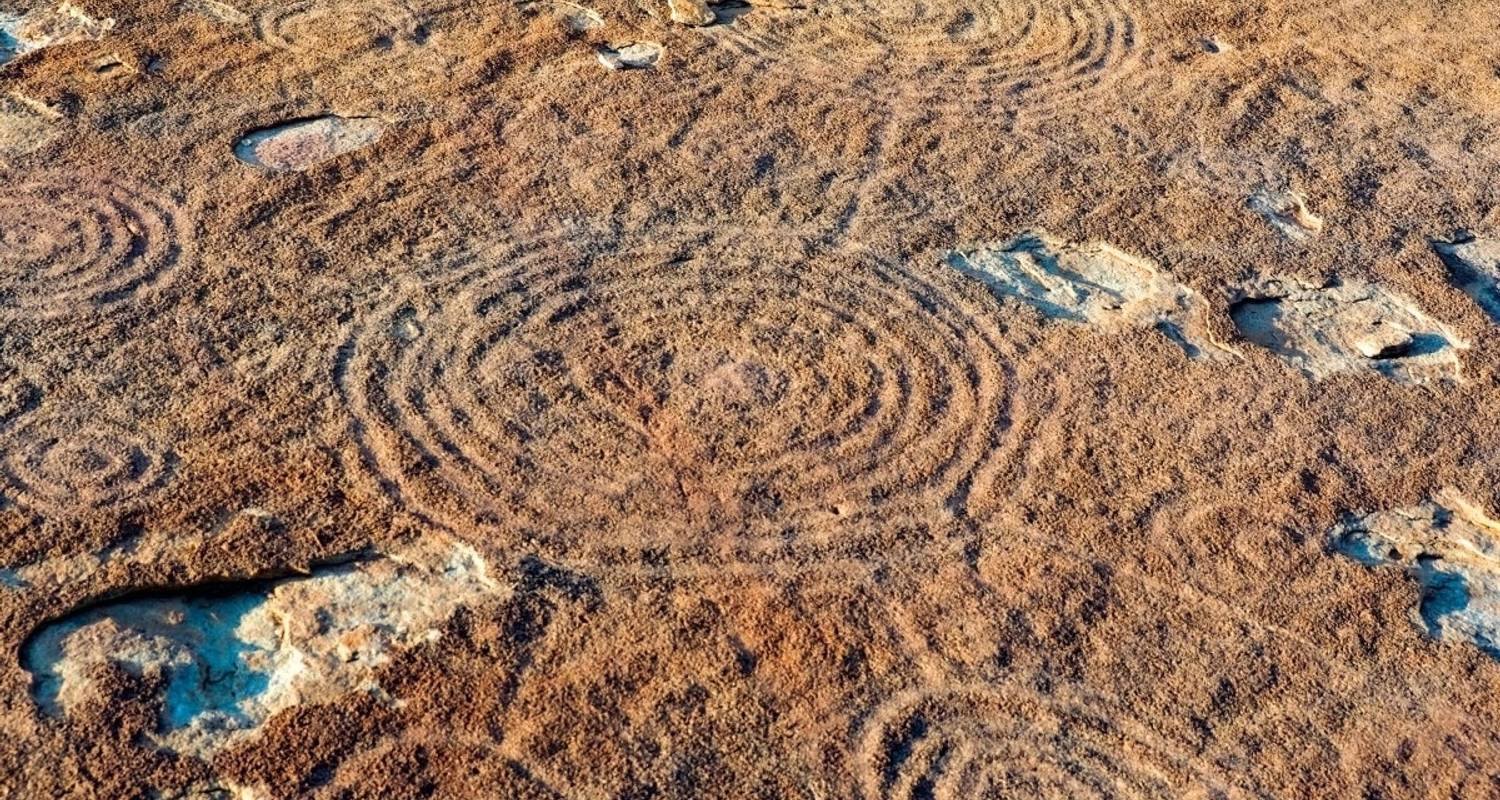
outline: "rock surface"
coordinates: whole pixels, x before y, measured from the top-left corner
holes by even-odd
[[[251,786],[264,798],[785,798],[970,800],[995,797],[1489,797],[1500,783],[1500,664],[1470,644],[1429,642],[1408,619],[1420,592],[1401,566],[1366,569],[1332,550],[1325,537],[1342,513],[1414,507],[1448,481],[1500,520],[1500,328],[1451,283],[1430,236],[1500,236],[1494,3],[1051,0],[826,0],[797,12],[760,0],[709,3],[719,21],[701,29],[671,22],[666,0],[574,1],[602,14],[602,28],[572,31],[565,0],[71,0],[116,24],[102,39],[51,47],[0,66],[0,95],[24,95],[0,182],[0,613],[8,657],[0,667],[0,798],[223,798]],[[200,579],[280,576],[279,570],[446,536],[474,544],[503,588],[370,672],[380,688],[286,708],[201,758],[160,752],[168,677],[98,660],[81,704],[52,715],[38,705],[26,644],[42,627],[127,602],[208,597]],[[1320,384],[1235,331],[1233,286],[1273,275],[1380,283],[1466,339],[1461,385],[1410,388],[1362,367]],[[1030,227],[1072,242],[1108,242],[1201,294],[1206,334],[1243,358],[1191,361],[1157,329],[1057,320],[942,263],[948,249],[1006,242]],[[234,158],[234,144],[253,129],[330,113],[388,120],[380,141],[305,172],[273,173]],[[1261,187],[1306,190],[1323,234],[1294,243],[1246,205]],[[595,48],[651,40],[667,47],[649,71],[601,72]],[[59,0],[0,0],[18,14]],[[1207,55],[1202,35],[1239,49]]]

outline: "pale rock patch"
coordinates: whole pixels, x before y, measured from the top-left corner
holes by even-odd
[[[1158,329],[1194,358],[1232,355],[1232,351],[1212,339],[1205,321],[1206,306],[1200,294],[1160,272],[1154,263],[1102,243],[1081,244],[1063,241],[1042,232],[1026,232],[1005,243],[948,252],[943,259],[947,265],[986,284],[994,293],[1032,305],[1049,318],[1107,329]]]
[[[597,11],[589,7],[563,0],[559,0],[554,6],[562,16],[567,27],[574,32],[581,32],[598,29],[604,27],[605,21],[602,15]]]
[[[315,569],[310,575],[217,590],[157,594],[115,601],[83,610],[43,627],[24,645],[23,662],[34,678],[33,695],[46,714],[64,715],[98,697],[94,681],[100,670],[112,667],[157,680],[162,688],[162,712],[152,740],[166,750],[203,756],[250,735],[275,713],[299,704],[329,702],[352,692],[367,691],[382,697],[375,672],[396,651],[438,639],[443,625],[458,609],[504,593],[504,589],[489,577],[484,559],[464,545],[428,543],[393,555]]]
[[[1222,55],[1235,51],[1235,46],[1220,36],[1206,36],[1199,40],[1200,45],[1205,52],[1214,55]]]
[[[578,33],[599,29],[605,27],[606,21],[601,13],[591,7],[567,0],[524,0],[519,3],[520,7],[530,10],[543,9],[543,13],[550,13],[560,20],[567,30]]]
[[[249,25],[252,21],[249,15],[235,6],[216,0],[186,0],[183,5],[186,9],[203,15],[223,24],[238,26]]]
[[[309,119],[293,121],[249,132],[234,147],[235,156],[246,163],[272,171],[298,171],[305,170],[375,143],[384,135],[388,126],[384,120],[371,117],[346,117],[328,115]]]
[[[32,152],[46,144],[55,137],[57,131],[53,124],[62,118],[61,112],[42,102],[17,92],[0,95],[0,154],[22,155]]]
[[[601,47],[595,53],[603,66],[613,71],[651,68],[657,63],[663,51],[662,45],[653,42],[634,42]]]
[[[1454,490],[1444,490],[1423,504],[1409,508],[1374,512],[1349,518],[1329,532],[1333,548],[1367,566],[1401,566],[1420,587],[1420,599],[1412,615],[1413,622],[1430,637],[1442,641],[1459,641],[1474,644],[1490,655],[1500,659],[1500,524]]]
[[[693,26],[702,26],[709,25],[715,22],[716,16],[704,0],[667,0],[671,19],[675,23]]]
[[[1500,323],[1500,238],[1478,238],[1471,235],[1462,234],[1449,241],[1434,242],[1434,248],[1449,270],[1451,281],[1478,303],[1493,320]]]
[[[0,10],[0,65],[48,47],[82,41],[97,41],[113,28],[115,23],[113,19],[97,19],[68,1],[51,8],[41,8],[22,14]]]
[[[1249,341],[1267,349],[1317,381],[1345,372],[1374,371],[1402,383],[1460,382],[1462,375],[1460,352],[1469,346],[1445,325],[1429,317],[1413,303],[1377,285],[1359,282],[1312,286],[1294,280],[1272,279],[1239,289],[1229,312],[1236,328]]]
[[[1288,239],[1301,242],[1309,240],[1321,233],[1324,227],[1324,220],[1312,211],[1305,195],[1299,192],[1262,189],[1253,194],[1248,201],[1249,208],[1264,218]]]

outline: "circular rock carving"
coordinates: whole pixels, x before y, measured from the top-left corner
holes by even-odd
[[[177,229],[176,210],[171,202],[146,189],[111,179],[69,171],[35,174],[0,174],[0,309],[45,317],[84,314],[98,306],[118,301],[161,281],[183,258],[183,241]]]
[[[420,38],[421,27],[412,11],[405,4],[391,0],[363,0],[357,3],[346,0],[292,0],[274,3],[256,18],[256,31],[262,40],[275,47],[300,52],[317,52],[326,56],[346,55],[354,52],[391,49],[399,42]]]
[[[7,500],[42,514],[68,515],[133,501],[163,483],[166,472],[164,455],[143,438],[119,426],[101,421],[60,417],[27,418],[5,435],[3,461],[3,491]]]
[[[1136,23],[1128,8],[1118,0],[1083,0],[1004,2],[998,0],[873,2],[869,0],[836,0],[799,9],[752,8],[721,30],[728,43],[761,60],[795,62],[800,69],[838,81],[853,73],[871,87],[890,94],[917,94],[926,102],[975,111],[1004,107],[1043,117],[1081,102],[1084,96],[1104,84],[1136,48]]]
[[[945,688],[902,696],[874,711],[861,737],[859,754],[865,798],[928,798],[1071,797],[1148,797],[1221,796],[1224,790],[1218,778],[1205,771],[1206,767],[1129,720],[1072,697],[1060,687],[1046,695],[1020,689],[983,686]]]
[[[352,329],[336,370],[339,387],[354,414],[363,459],[391,496],[407,510],[458,531],[526,526],[556,534],[557,556],[582,556],[591,550],[703,552],[711,547],[731,558],[862,549],[908,520],[953,517],[979,464],[1005,446],[1010,361],[999,339],[957,297],[867,251],[821,249],[804,243],[721,241],[708,237],[588,253],[564,244],[538,244],[487,254],[439,279],[415,284]]]

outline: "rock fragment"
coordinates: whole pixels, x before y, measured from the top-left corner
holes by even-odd
[[[1376,285],[1358,282],[1311,286],[1291,280],[1272,279],[1257,286],[1242,288],[1230,308],[1231,317],[1240,334],[1253,343],[1268,349],[1317,381],[1344,372],[1374,371],[1403,383],[1457,382],[1461,380],[1460,351],[1469,347],[1446,326],[1434,320],[1410,302]]]

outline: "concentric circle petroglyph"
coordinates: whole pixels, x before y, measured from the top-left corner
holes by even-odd
[[[420,24],[410,7],[398,0],[368,0],[361,2],[346,0],[291,0],[270,4],[257,15],[255,23],[258,37],[272,46],[298,52],[315,52],[329,56],[365,50],[387,50],[400,42],[412,40],[420,35]]]
[[[860,531],[895,529],[908,517],[955,517],[978,465],[1009,450],[1010,355],[989,314],[913,272],[865,250],[708,235],[601,249],[555,241],[488,253],[440,278],[416,283],[351,329],[335,372],[339,388],[358,421],[355,428],[366,464],[403,508],[460,532],[523,526],[574,531],[556,546],[562,556],[585,556],[595,548],[713,550],[733,558],[768,558],[789,548],[803,555],[860,549]]]
[[[178,230],[177,209],[170,200],[146,188],[108,177],[76,172],[49,172],[0,174],[0,311],[47,317],[89,313],[97,305],[119,301],[160,282],[181,262],[187,238]]]
[[[852,74],[862,76],[869,87],[882,93],[901,94],[977,113],[1001,107],[1044,117],[1078,103],[1124,67],[1137,47],[1137,25],[1131,10],[1118,0],[1068,0],[1064,2],[974,0],[970,2],[922,2],[874,3],[867,0],[839,0],[780,10],[755,6],[720,29],[723,40],[754,58],[791,63],[812,74],[841,79]]]
[[[166,477],[166,456],[147,439],[115,423],[77,417],[43,415],[25,418],[3,434],[3,454],[0,458],[0,493],[8,504],[15,504],[41,514],[69,515],[102,507],[128,504],[161,485]]]
[[[1189,789],[1223,791],[1221,781],[1188,755],[1186,747],[1175,746],[1099,702],[1090,702],[1057,684],[1046,694],[1019,687],[976,685],[941,688],[902,695],[877,709],[867,723],[859,743],[862,790],[869,800],[878,798],[1105,797],[1180,797]]]

